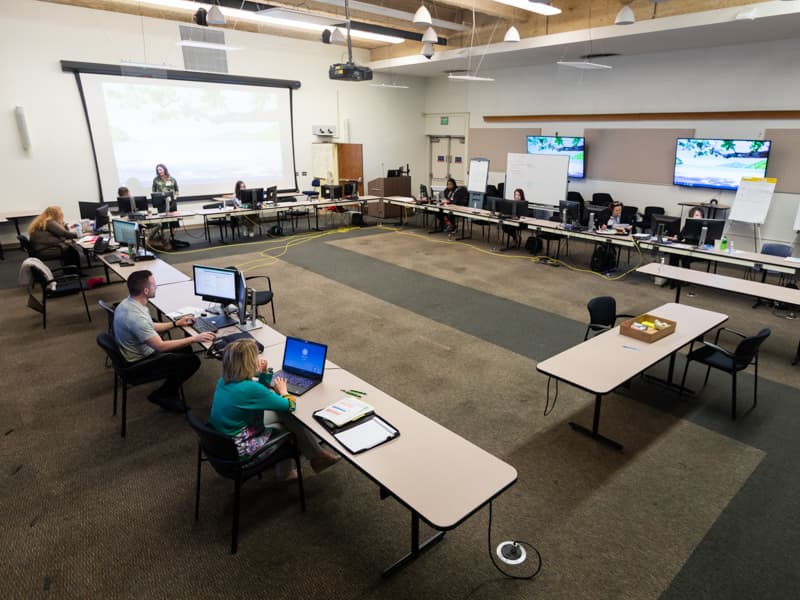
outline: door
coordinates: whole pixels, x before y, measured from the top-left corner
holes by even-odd
[[[447,179],[453,177],[458,185],[464,185],[466,181],[466,159],[465,152],[466,146],[464,137],[452,137],[444,136],[438,137],[430,136],[430,157],[431,161],[430,174],[430,184],[431,188],[443,189],[446,185]]]

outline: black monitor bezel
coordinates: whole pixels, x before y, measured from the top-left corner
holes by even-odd
[[[701,219],[693,218],[688,218],[685,222],[680,234],[682,238],[690,240],[699,241],[703,225],[708,227],[705,240],[705,244],[713,244],[714,240],[721,239],[726,221],[723,219],[711,219],[705,218]]]
[[[231,269],[220,267],[215,267],[207,265],[199,265],[195,264],[193,267],[193,277],[194,291],[195,295],[201,297],[204,301],[212,303],[218,303],[222,305],[238,304],[238,271],[235,269]],[[197,285],[198,281],[197,272],[198,268],[212,271],[230,273],[234,274],[234,289],[232,297],[206,295],[197,290]]]
[[[654,233],[657,232],[658,224],[662,223],[665,225],[664,230],[664,234],[678,236],[680,233],[680,226],[681,220],[679,216],[653,214],[651,218],[651,228]]]

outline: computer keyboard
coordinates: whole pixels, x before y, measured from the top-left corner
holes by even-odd
[[[202,317],[197,317],[192,326],[197,332],[202,333],[210,332],[211,333],[215,333],[218,331],[218,327],[212,322],[207,320]]]
[[[115,254],[109,254],[104,256],[105,261],[110,264],[113,264],[121,262],[121,258],[118,254],[114,253]]]

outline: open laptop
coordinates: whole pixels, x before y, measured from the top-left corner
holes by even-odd
[[[282,369],[273,376],[286,378],[288,392],[293,395],[299,396],[320,383],[322,381],[327,351],[326,345],[287,336],[285,345]]]

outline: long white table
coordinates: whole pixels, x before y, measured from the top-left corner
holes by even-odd
[[[653,343],[649,343],[622,335],[618,326],[537,364],[538,371],[592,393],[595,397],[593,424],[591,430],[579,424],[570,422],[572,428],[618,450],[624,448],[621,444],[600,434],[599,423],[602,397],[665,358],[670,357],[667,383],[672,383],[675,354],[679,349],[724,323],[729,318],[725,314],[674,303],[669,303],[652,309],[648,313],[678,322],[675,332]]]

